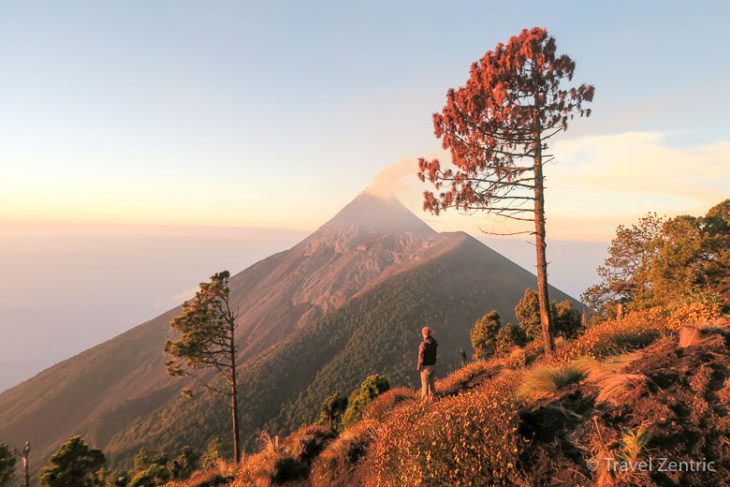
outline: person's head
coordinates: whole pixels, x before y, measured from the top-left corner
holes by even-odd
[[[431,337],[432,331],[428,326],[424,326],[421,331],[423,338]]]

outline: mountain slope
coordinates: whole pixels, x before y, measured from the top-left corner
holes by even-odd
[[[425,264],[387,279],[312,325],[292,335],[244,367],[241,374],[241,412],[244,435],[252,446],[261,425],[272,432],[282,434],[315,419],[322,399],[334,390],[348,393],[368,374],[378,372],[386,375],[393,384],[412,385],[416,383],[415,358],[421,325],[426,322],[433,326],[440,344],[439,372],[444,373],[458,366],[460,348],[469,349],[469,331],[475,320],[489,310],[498,309],[506,319],[514,320],[513,310],[525,288],[534,285],[535,277],[464,233],[444,234],[451,243],[451,250]],[[204,395],[192,401],[180,399],[153,416],[141,419],[111,440],[105,449],[119,458],[126,458],[143,445],[152,444],[172,451],[186,443],[203,444],[213,436],[227,437],[227,421],[226,406],[221,400]],[[563,293],[552,288],[555,299],[567,299]],[[499,284],[491,286],[484,284],[491,281]]]
[[[249,433],[268,423],[270,427],[286,429],[309,413],[309,405],[319,402],[322,391],[337,387],[346,390],[372,370],[381,370],[397,381],[407,381],[415,335],[420,322],[442,323],[443,357],[448,357],[458,347],[468,348],[465,331],[484,310],[495,308],[508,317],[525,288],[534,285],[534,276],[490,249],[463,234],[438,234],[397,202],[363,193],[314,233],[289,250],[274,254],[230,278],[232,303],[240,308],[238,342],[244,380],[242,421]],[[188,383],[165,375],[162,347],[169,334],[168,323],[179,311],[179,306],[117,337],[50,368],[30,380],[0,394],[0,440],[17,446],[30,439],[37,459],[45,457],[71,434],[80,433],[112,454],[112,460],[124,461],[144,440],[164,448],[199,440],[227,431],[227,415],[214,414],[219,399],[202,397],[192,402],[179,398],[178,391]],[[372,345],[362,338],[377,331]],[[298,358],[297,353],[309,357],[308,362]],[[161,425],[175,424],[160,432]],[[553,298],[565,297],[553,290]]]

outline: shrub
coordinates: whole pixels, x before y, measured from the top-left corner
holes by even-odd
[[[491,311],[476,322],[470,333],[470,337],[472,345],[478,358],[485,359],[495,353],[497,336],[501,327],[499,314],[495,311]]]
[[[504,362],[505,368],[513,369],[522,368],[526,367],[527,363],[527,354],[524,348],[520,347],[515,347],[511,352]]]
[[[602,358],[627,352],[645,347],[669,332],[667,325],[666,312],[661,308],[657,307],[641,311],[631,312],[624,319],[604,321],[588,328],[584,335],[575,340],[568,342],[558,350],[556,356],[561,362],[566,362],[578,357]]]
[[[62,444],[50,458],[49,463],[40,472],[40,484],[49,487],[89,487],[95,484],[95,472],[101,468],[105,462],[104,454],[99,450],[90,448],[79,435],[75,435]]]
[[[561,367],[547,364],[537,366],[531,369],[526,370],[522,375],[520,384],[517,390],[518,396],[527,401],[533,401],[550,396],[562,388],[570,384],[580,381],[585,375],[585,371],[582,363],[572,363]]]
[[[406,401],[414,401],[418,396],[410,389],[403,387],[399,387],[385,392],[373,400],[363,414],[363,419],[371,419],[379,422],[383,422],[388,417],[392,410]]]
[[[495,344],[495,354],[503,356],[508,354],[517,346],[524,346],[527,340],[526,336],[522,328],[508,323],[498,331]]]
[[[426,405],[418,403],[397,409],[379,432],[378,440],[373,444],[369,460],[370,475],[386,485],[454,485],[471,486],[494,485],[513,485],[518,479],[516,468],[521,442],[517,431],[519,420],[517,403],[508,388],[498,387],[490,382],[480,388]]]
[[[292,456],[278,436],[273,437],[264,431],[260,436],[262,447],[261,451],[249,457],[243,462],[235,481],[234,485],[251,485],[260,486],[278,484],[299,479],[306,476],[306,466]]]
[[[333,485],[334,480],[346,478],[348,472],[351,472],[354,467],[364,456],[375,435],[376,428],[379,424],[376,420],[365,418],[353,427],[343,432],[340,436],[330,443],[312,463],[310,479],[313,487]]]
[[[304,427],[288,436],[284,442],[284,449],[300,462],[309,462],[319,454],[327,443],[335,437],[335,432],[327,426],[314,424]]]
[[[343,424],[345,428],[350,427],[362,419],[362,413],[373,400],[379,395],[388,390],[390,386],[387,379],[377,374],[373,374],[366,378],[357,390],[353,391],[349,398],[347,408],[343,415]]]
[[[722,300],[717,294],[711,293],[704,293],[699,295],[691,297],[686,302],[671,309],[667,324],[668,328],[674,331],[686,326],[702,326],[708,324],[720,316],[722,309]]]
[[[582,330],[581,316],[580,312],[572,307],[572,303],[568,300],[551,303],[550,310],[553,318],[556,335],[569,339],[576,338]]]
[[[321,405],[319,423],[328,425],[331,429],[338,430],[341,428],[342,416],[346,409],[348,404],[348,399],[342,396],[338,390],[326,398]]]
[[[200,462],[203,469],[213,468],[217,466],[219,462],[223,459],[223,443],[221,439],[216,437],[209,440],[206,447],[206,450],[201,457]]]

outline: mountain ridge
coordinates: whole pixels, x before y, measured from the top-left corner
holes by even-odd
[[[485,261],[500,271],[495,289],[510,281],[508,293],[516,298],[498,307],[508,317],[525,287],[535,286],[533,275],[463,232],[437,233],[395,200],[388,200],[363,192],[325,224],[290,249],[276,253],[248,267],[230,278],[231,298],[242,310],[237,338],[242,366],[272,356],[280,343],[333,316],[350,320],[348,313],[337,315],[337,311],[356,300],[370,303],[397,324],[392,330],[384,329],[383,341],[389,339],[388,333],[411,326],[404,315],[384,309],[369,296],[384,286],[391,286],[395,295],[409,291],[394,284],[420,286],[418,282],[409,283],[398,276],[417,275],[432,283],[412,299],[421,299],[441,293],[450,271],[442,269],[443,276],[425,276],[423,269],[431,262],[451,259],[455,262],[467,262],[466,268],[483,268],[479,261]],[[49,368],[32,378],[0,394],[0,440],[19,445],[29,438],[40,455],[48,456],[62,440],[75,433],[84,433],[100,447],[119,444],[119,437],[145,435],[136,428],[148,418],[156,417],[171,404],[179,403],[178,393],[189,382],[166,376],[162,344],[171,334],[167,323],[180,311],[178,306],[113,338]],[[292,400],[285,393],[285,380],[270,393],[275,405],[278,398],[289,404]],[[109,451],[123,461],[130,452],[120,445]],[[323,386],[321,377],[313,390],[308,384],[310,403]],[[366,373],[364,363],[361,370],[352,369],[343,384],[349,384],[357,374]],[[207,421],[223,429],[226,418],[207,417]],[[460,327],[462,339],[468,346],[468,334],[463,333],[468,320]],[[282,421],[276,427],[287,428],[291,422]],[[336,336],[337,326],[331,326],[328,333]],[[287,414],[283,404],[276,415]],[[176,444],[183,438],[173,438],[169,444]],[[490,280],[489,274],[478,279]],[[356,320],[359,327],[368,325]]]

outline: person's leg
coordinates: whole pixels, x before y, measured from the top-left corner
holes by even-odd
[[[428,384],[429,386],[429,395],[432,399],[436,397],[435,382],[435,368],[432,367],[430,371]]]
[[[420,372],[421,382],[422,387],[421,388],[421,400],[425,400],[427,398],[428,392],[428,381],[427,370],[424,366]]]

